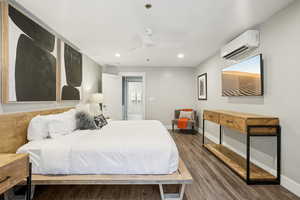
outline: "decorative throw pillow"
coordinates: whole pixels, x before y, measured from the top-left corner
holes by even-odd
[[[193,112],[191,111],[180,111],[180,115],[179,118],[187,118],[192,120],[193,118]]]
[[[95,123],[97,127],[97,128],[101,128],[108,124],[103,114],[101,114],[99,115],[94,117]]]
[[[97,129],[97,127],[94,120],[94,117],[87,113],[82,111],[76,113],[76,123],[77,129],[83,130],[92,129],[90,130]]]

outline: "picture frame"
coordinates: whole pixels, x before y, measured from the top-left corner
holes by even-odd
[[[199,75],[197,78],[197,84],[198,88],[197,86],[198,94],[198,100],[207,100],[207,73],[206,73]]]
[[[2,37],[1,39],[2,43],[2,58],[1,62],[2,66],[2,70],[1,74],[2,78],[2,104],[17,103],[54,102],[58,100],[58,88],[59,66],[58,51],[59,43],[58,39],[55,35],[33,19],[25,14],[22,10],[7,2],[0,2],[1,9]],[[33,78],[28,79],[29,76]]]
[[[83,58],[82,53],[78,51],[65,42],[61,41],[60,52],[60,71],[61,69],[60,78],[60,101],[78,101],[82,100],[83,93],[82,89],[83,73]]]

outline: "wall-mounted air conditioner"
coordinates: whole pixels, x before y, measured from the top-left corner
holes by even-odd
[[[247,31],[226,45],[221,49],[221,58],[226,59],[234,60],[237,57],[245,53],[258,47],[260,42],[259,31],[255,30],[249,30]]]

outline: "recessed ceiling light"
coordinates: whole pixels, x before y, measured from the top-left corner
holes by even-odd
[[[182,59],[183,57],[184,59],[184,54],[180,53],[177,55],[177,57]]]
[[[115,54],[116,57],[120,57],[121,55],[118,53]]]

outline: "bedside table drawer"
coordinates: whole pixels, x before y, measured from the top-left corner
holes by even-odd
[[[0,168],[0,194],[4,192],[14,186],[21,182],[24,179],[28,177],[29,173],[29,166],[28,157],[23,157],[20,159],[18,159],[13,162],[10,163],[1,167]]]

